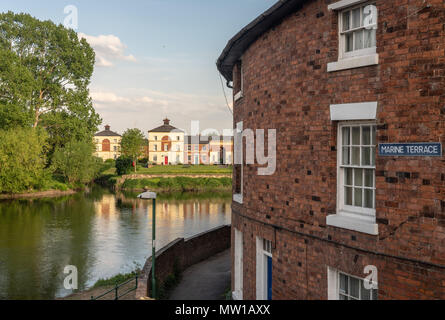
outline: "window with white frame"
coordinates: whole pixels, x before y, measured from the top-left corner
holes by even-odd
[[[235,245],[234,252],[234,291],[232,292],[232,296],[234,300],[243,300],[243,233],[239,230],[235,228],[234,233],[234,241]]]
[[[376,42],[377,20],[377,9],[374,2],[367,2],[369,3],[362,4],[344,9],[343,11],[339,12],[340,58],[346,58],[364,55],[376,54]]]
[[[154,151],[157,151],[158,147],[157,149],[157,145],[154,145]]]
[[[241,60],[237,62],[236,67],[236,71],[234,74],[234,85],[233,87],[234,91],[234,100],[236,101],[242,98],[243,98],[244,80],[243,69],[243,65]]]
[[[236,126],[235,137],[234,174],[234,193],[233,200],[239,203],[243,204],[243,172],[244,174],[243,163],[244,156],[243,147],[244,149],[243,142],[243,122],[239,122]]]
[[[347,123],[339,124],[339,150],[340,154],[339,165],[339,188],[340,194],[339,201],[340,211],[358,214],[371,217],[375,217],[375,182],[376,140],[376,125],[368,123],[359,123],[355,124]]]
[[[339,272],[338,275],[339,279],[338,280],[338,300],[378,300],[378,293],[377,289],[366,289],[365,287],[364,280]]]
[[[256,296],[257,300],[272,300],[272,242],[262,238],[257,237],[256,242],[257,249],[256,268]]]

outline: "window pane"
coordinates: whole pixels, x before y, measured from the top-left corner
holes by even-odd
[[[362,192],[363,194],[363,189],[359,188],[355,188],[354,191],[354,206],[361,207],[362,207],[362,202],[363,204],[362,197],[363,199]]]
[[[359,31],[354,32],[354,50],[359,50],[364,48],[364,43],[363,45],[364,39],[364,32],[363,30],[359,30]]]
[[[362,147],[362,165],[366,166],[370,166],[371,164],[371,148],[369,147]]]
[[[365,186],[371,188],[375,187],[374,186],[374,170],[365,170]]]
[[[340,299],[338,300],[348,300],[348,297],[340,294]]]
[[[350,281],[350,295],[354,297],[355,298],[359,298],[360,284],[361,281],[355,278],[350,277],[349,279]]]
[[[348,11],[343,13],[343,31],[346,31],[350,29],[350,11]]]
[[[343,147],[343,162],[342,160],[343,165],[349,165],[350,163],[350,147]]]
[[[360,164],[360,147],[352,147],[352,164],[355,165],[359,166]]]
[[[361,300],[371,300],[371,290],[369,290],[365,289],[363,283],[361,285]]]
[[[340,293],[343,293],[348,294],[348,277],[345,275],[340,273]]]
[[[345,187],[345,205],[353,206],[351,205],[353,205],[352,196],[352,192],[353,188],[349,187]]]
[[[354,169],[354,185],[357,187],[362,187],[363,185],[363,170],[361,169]]]
[[[343,127],[342,130],[342,142],[343,146],[346,146],[350,145],[350,128],[348,127]]]
[[[374,207],[374,190],[370,189],[365,189],[365,196],[364,207],[366,208],[373,209]]]
[[[357,28],[361,26],[361,8],[357,8],[352,11],[352,28]]]
[[[377,148],[373,147],[371,149],[371,165],[374,166],[375,166],[376,162],[376,149]]]
[[[372,145],[375,146],[376,144],[376,126],[373,126],[372,129]]]
[[[353,33],[350,33],[345,35],[345,52],[349,52],[353,51]]]
[[[355,145],[360,145],[360,127],[353,127],[352,130],[352,144]]]
[[[378,291],[377,289],[373,289],[372,292],[372,300],[378,300]]]
[[[375,29],[371,29],[369,30],[365,30],[364,33],[364,48],[369,48],[376,47],[376,31]]]
[[[362,127],[362,145],[371,145],[371,127]]]
[[[353,184],[353,180],[352,176],[353,172],[353,169],[349,168],[347,169],[345,169],[345,185],[352,186]]]

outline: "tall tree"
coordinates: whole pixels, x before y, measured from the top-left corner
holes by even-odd
[[[142,132],[138,129],[129,129],[122,135],[121,146],[122,154],[132,159],[134,163],[135,173],[137,170],[137,159],[141,156],[143,152],[144,141],[144,136]]]
[[[95,59],[95,53],[85,39],[80,39],[75,31],[49,21],[41,21],[27,14],[16,14],[9,12],[0,14],[0,58],[6,57],[6,62],[0,63],[0,107],[3,111],[5,124],[18,122],[34,127],[41,126],[47,129],[53,144],[62,145],[73,139],[91,139],[101,120],[93,108],[88,88],[94,67]]]

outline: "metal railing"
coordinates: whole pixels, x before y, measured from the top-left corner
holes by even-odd
[[[134,291],[136,291],[138,287],[138,280],[139,276],[135,276],[137,277],[132,278],[121,284],[116,284],[114,288],[97,297],[91,296],[91,300],[99,300],[110,294],[114,292],[114,299],[112,300],[118,300],[123,297]],[[132,282],[133,281],[135,281],[135,286],[129,289],[122,294],[119,294],[119,289],[128,284]]]

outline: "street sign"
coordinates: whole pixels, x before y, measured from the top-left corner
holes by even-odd
[[[414,156],[431,157],[442,157],[442,143],[389,143],[387,144],[379,144],[379,156],[405,156],[410,157]]]

